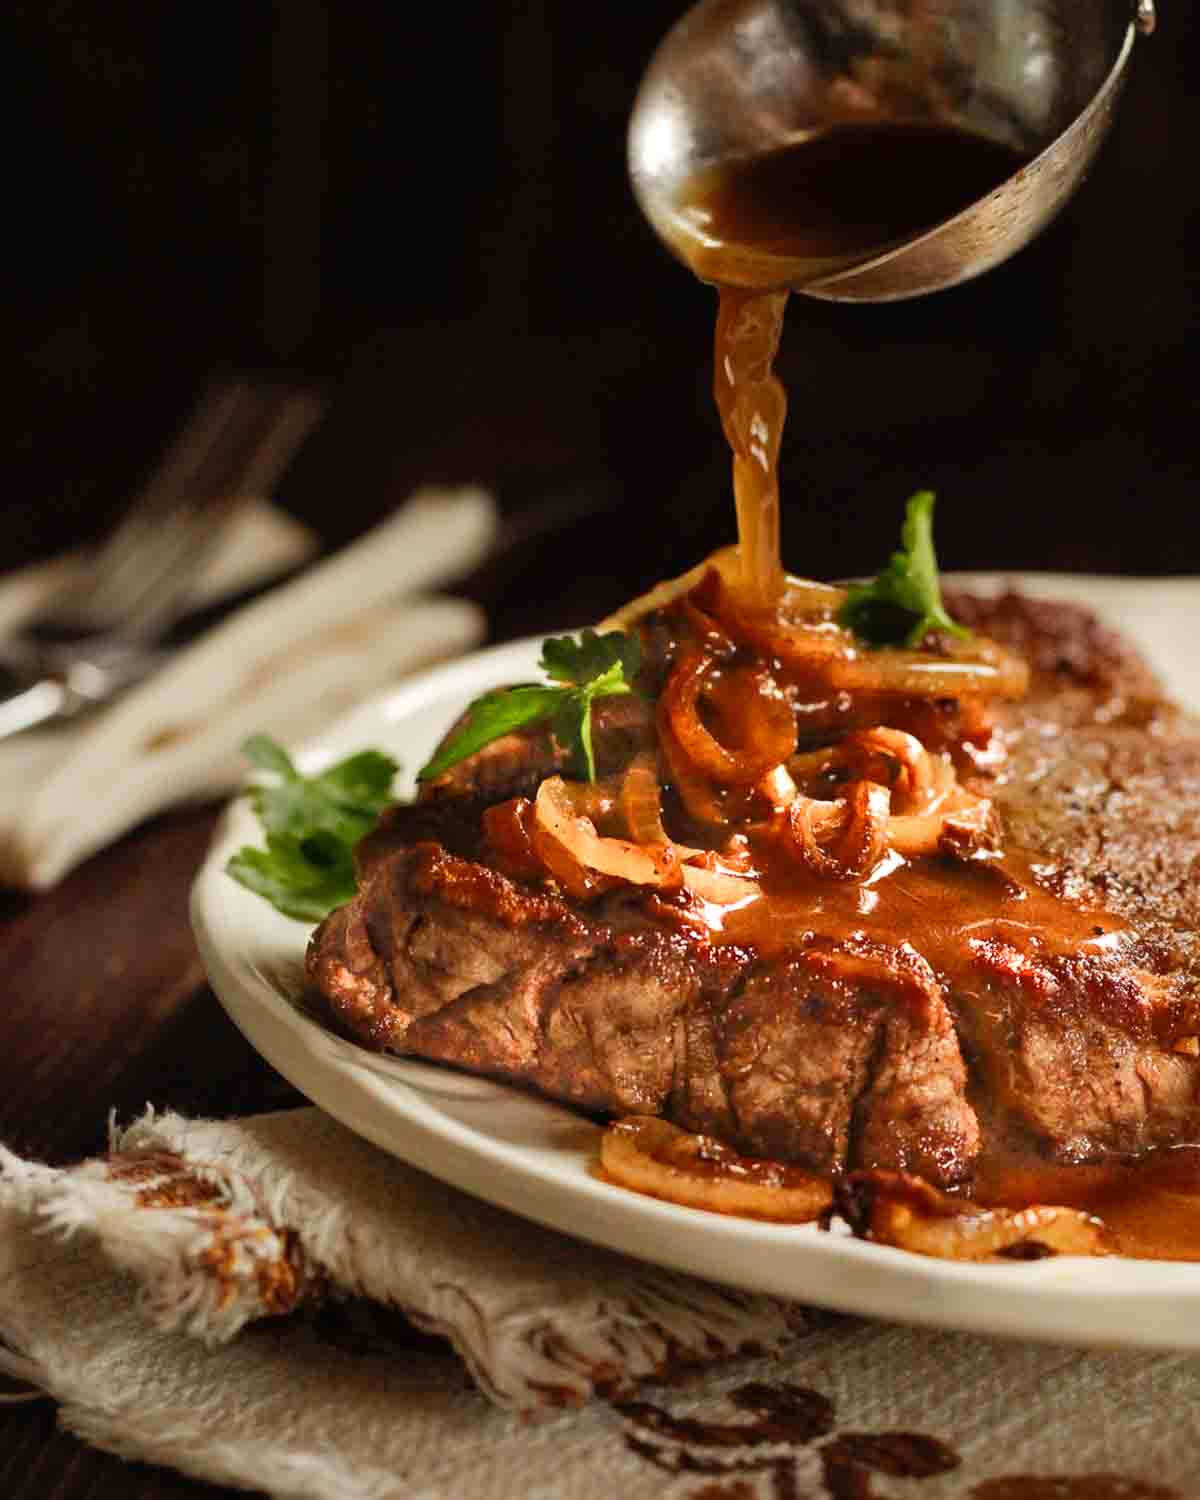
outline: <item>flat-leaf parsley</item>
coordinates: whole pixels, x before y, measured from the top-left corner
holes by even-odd
[[[901,534],[901,549],[893,554],[887,566],[868,584],[851,585],[837,620],[871,646],[903,645],[916,648],[931,629],[968,639],[972,632],[949,617],[942,600],[931,526],[935,501],[932,491],[920,491],[909,499]]]
[[[267,778],[247,793],[266,834],[266,847],[243,846],[227,863],[227,873],[287,915],[304,921],[317,921],[354,896],[356,887],[352,855],[354,846],[374,825],[380,811],[389,804],[397,765],[390,757],[376,750],[363,750],[312,776],[301,775],[285,750],[265,735],[255,735],[243,744],[243,753]]]
[[[529,723],[549,722],[554,739],[572,754],[577,766],[590,781],[596,779],[591,729],[591,710],[594,699],[631,692],[640,663],[640,641],[636,635],[618,631],[601,634],[586,628],[578,639],[568,636],[546,638],[539,665],[553,685],[532,684],[491,691],[474,700],[468,707],[466,725],[444,745],[418,774],[418,780],[431,780],[502,735]]]

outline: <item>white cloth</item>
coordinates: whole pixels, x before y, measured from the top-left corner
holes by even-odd
[[[219,795],[236,787],[245,769],[238,748],[247,735],[260,729],[287,743],[305,737],[357,700],[411,671],[479,644],[486,630],[481,612],[470,602],[424,594],[467,572],[483,558],[496,534],[496,511],[490,496],[476,489],[419,491],[384,522],[341,552],[312,566],[290,582],[244,606],[111,706],[68,727],[23,733],[0,743],[0,885],[47,888],[88,855],[148,816],[184,799]],[[217,595],[310,554],[313,540],[278,512],[259,506],[238,525],[203,579],[200,597]],[[62,579],[76,560],[67,559],[0,580],[0,633],[10,628]]]
[[[575,1500],[614,1493],[627,1500],[1179,1500],[1200,1494],[1200,1361],[1185,1355],[1085,1352],[803,1314],[772,1299],[723,1290],[572,1241],[470,1199],[377,1151],[313,1109],[220,1124],[149,1115],[114,1137],[109,1158],[60,1172],[0,1152],[0,1368],[57,1399],[62,1426],[106,1450],[223,1483],[307,1500]],[[446,1336],[460,1357],[397,1330],[393,1309]],[[665,1366],[711,1364],[687,1383],[633,1387]],[[252,1316],[314,1309],[245,1326]],[[762,1352],[731,1360],[746,1345]]]

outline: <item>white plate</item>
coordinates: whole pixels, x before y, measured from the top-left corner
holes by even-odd
[[[260,1053],[309,1098],[358,1134],[442,1180],[526,1217],[635,1256],[728,1283],[860,1314],[980,1332],[1088,1344],[1200,1349],[1200,1265],[1058,1258],[1038,1262],[971,1266],[942,1262],[805,1226],[776,1226],[678,1207],[608,1185],[592,1175],[597,1128],[577,1116],[514,1090],[428,1065],[374,1055],[335,1036],[299,1007],[308,927],[284,917],[224,873],[225,861],[242,843],[258,841],[257,823],[243,801],[227,810],[192,893],[193,924],[212,984],[229,1014]],[[469,698],[492,686],[531,676],[539,645],[530,641],[488,650],[415,679],[342,719],[298,757],[308,771],[364,746],[385,747],[402,762],[401,796],[411,793],[413,773]],[[1017,579],[1030,592],[1091,602],[1143,644],[1178,698],[1200,709],[1200,667],[1191,644],[1200,638],[1200,580],[1151,581],[1042,575]],[[971,583],[998,581],[978,574]]]

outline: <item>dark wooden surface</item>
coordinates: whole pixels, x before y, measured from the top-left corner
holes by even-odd
[[[471,3],[414,18],[403,6],[220,3],[198,20],[186,8],[15,3],[0,22],[21,124],[9,198],[23,208],[7,245],[16,258],[15,332],[0,567],[13,566],[95,533],[155,454],[213,368],[275,368],[320,381],[333,397],[329,419],[284,479],[279,498],[334,545],[355,536],[424,479],[479,479],[494,487],[506,518],[506,552],[465,586],[488,606],[496,639],[586,621],[733,534],[726,461],[708,394],[713,297],[666,257],[637,217],[623,178],[623,132],[634,85],[652,44],[682,7],[666,0],[583,12],[561,0],[512,7]],[[892,544],[901,500],[920,484],[940,491],[939,546],[947,566],[1030,566],[1141,573],[1198,572],[1198,195],[1193,162],[1200,109],[1189,75],[1200,30],[1191,7],[1163,0],[1160,34],[1141,46],[1115,135],[1074,203],[1036,246],[979,282],[919,303],[872,309],[794,302],[780,362],[793,405],[783,454],[786,558],[794,569],[828,577],[877,566]],[[179,810],[131,833],[42,897],[0,896],[0,1138],[19,1151],[62,1162],[100,1148],[110,1108],[126,1116],[147,1102],[218,1115],[280,1106],[296,1096],[240,1039],[206,986],[186,920],[186,893],[212,828],[213,809]],[[50,1403],[0,1409],[0,1493],[21,1500],[217,1494],[169,1473],[120,1463],[57,1433]]]

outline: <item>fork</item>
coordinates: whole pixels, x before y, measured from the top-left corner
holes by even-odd
[[[0,646],[0,739],[35,726],[67,720],[103,704],[153,671],[164,658],[163,635],[187,603],[195,578],[250,499],[269,493],[302,442],[324,414],[324,401],[308,390],[239,381],[210,387],[150,479],[113,530],[72,573],[64,586]]]

